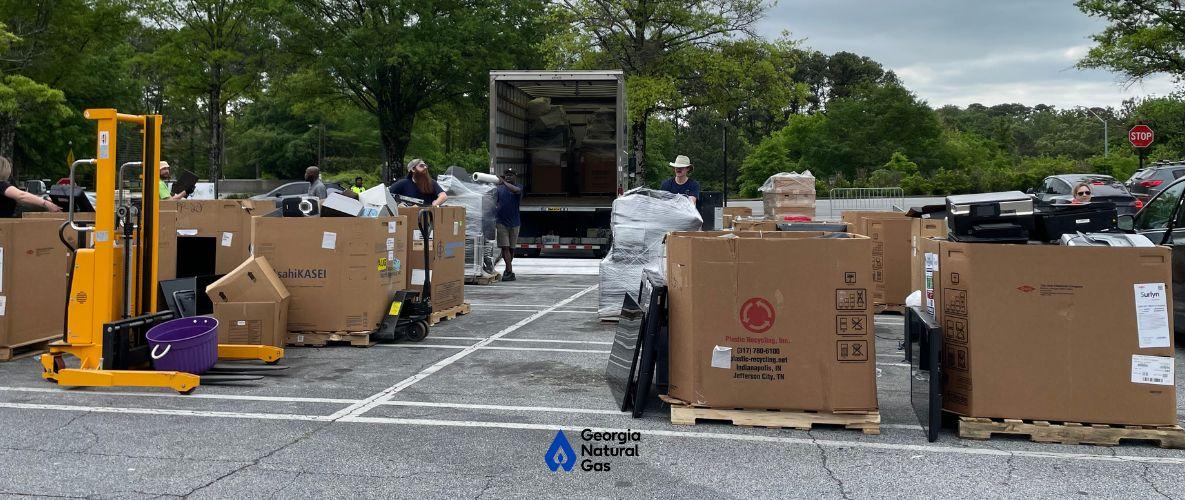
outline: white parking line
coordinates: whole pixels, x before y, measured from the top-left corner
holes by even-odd
[[[337,412],[332,415],[335,420],[348,417],[355,417],[362,414],[381,403],[390,400],[399,392],[438,371],[475,352],[480,348],[488,345],[494,341],[511,333],[543,316],[552,310],[561,308],[575,300],[596,289],[599,285],[592,285],[578,292],[542,311],[535,313],[475,344],[466,348],[455,354],[439,361],[421,371],[374,395],[361,402],[352,405]]]
[[[457,349],[492,350],[525,351],[559,352],[576,353],[608,354],[611,351],[605,350],[571,349],[561,348],[525,347],[495,346],[486,346],[478,347],[459,345],[427,344],[377,344],[377,347],[398,348],[434,348]]]
[[[629,413],[614,410],[592,409],[582,409],[550,407],[516,406],[501,405],[473,404],[406,401],[394,400],[381,403],[384,405],[414,407],[426,407],[460,409],[477,409],[511,411],[546,412],[577,414],[592,414],[630,416]]]
[[[478,310],[494,312],[537,312],[541,309],[500,308],[492,308],[480,306],[473,307]],[[589,310],[554,310],[549,312],[553,314],[597,314],[599,311]]]
[[[571,343],[584,344],[613,345],[612,341],[595,341],[573,340],[540,339],[528,338],[499,338],[496,342],[518,342],[541,343]],[[475,341],[484,339],[484,337],[466,337],[444,336],[432,336],[433,339],[452,340],[470,340]]]
[[[581,426],[504,422],[374,417],[348,415],[344,417],[283,414],[243,413],[233,412],[56,405],[0,402],[0,408],[127,414],[137,414],[268,420],[319,421],[441,427],[457,427],[516,430],[534,430],[579,432],[586,428],[602,431],[620,432],[630,430],[649,436],[708,439],[792,445],[871,449],[889,451],[964,455],[1039,458],[1043,459],[1179,465],[1185,465],[1185,458],[1051,452],[936,445],[918,445],[848,440],[830,440],[730,433],[697,432],[650,429],[603,428],[592,426]],[[389,401],[379,401],[372,404],[381,406]]]
[[[40,388],[28,387],[0,387],[0,391],[9,392],[42,393],[55,393],[84,396],[93,395],[120,396],[147,397],[190,399],[225,400],[266,402],[283,402],[333,404],[351,404],[360,400],[354,399],[299,397],[237,395],[213,394],[194,394],[184,395],[172,392],[126,392],[87,390],[86,391],[45,387]]]
[[[489,302],[472,301],[468,302],[471,306],[479,306],[485,308],[532,308],[536,307],[541,309],[545,308],[549,308],[553,305],[543,304],[526,304],[499,302]],[[596,310],[598,306],[569,306],[564,309],[579,310]]]

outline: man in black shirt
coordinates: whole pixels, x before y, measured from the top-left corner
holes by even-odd
[[[700,188],[698,182],[688,177],[693,168],[688,157],[684,155],[678,155],[675,161],[668,164],[674,169],[675,176],[662,182],[660,189],[676,194],[681,194],[689,198],[693,205],[697,205],[698,199],[700,195]]]
[[[389,189],[393,196],[404,196],[421,200],[433,206],[439,206],[447,199],[447,195],[437,182],[430,177],[427,164],[422,160],[417,158],[410,161],[407,166],[408,176],[392,185]]]

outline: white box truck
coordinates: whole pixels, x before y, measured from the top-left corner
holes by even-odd
[[[631,172],[627,150],[627,124],[624,76],[620,70],[598,71],[491,71],[490,76],[490,127],[489,131],[490,173],[500,175],[508,168],[515,171],[524,189],[521,211],[522,225],[517,252],[533,257],[546,250],[591,250],[598,258],[607,252],[611,243],[610,219],[613,200],[627,189]]]

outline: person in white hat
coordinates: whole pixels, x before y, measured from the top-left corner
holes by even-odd
[[[666,191],[676,194],[681,194],[689,198],[693,205],[697,205],[698,199],[700,195],[700,187],[697,181],[688,177],[693,168],[689,158],[684,155],[678,155],[675,161],[668,164],[674,169],[674,177],[666,180],[662,183],[660,189]]]

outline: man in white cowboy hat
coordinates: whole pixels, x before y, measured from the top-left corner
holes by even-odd
[[[668,164],[674,169],[674,177],[666,180],[662,183],[660,189],[666,191],[676,194],[681,194],[688,197],[694,206],[697,204],[700,193],[700,187],[697,181],[689,178],[689,174],[693,169],[689,158],[684,155],[678,155],[675,161]]]

